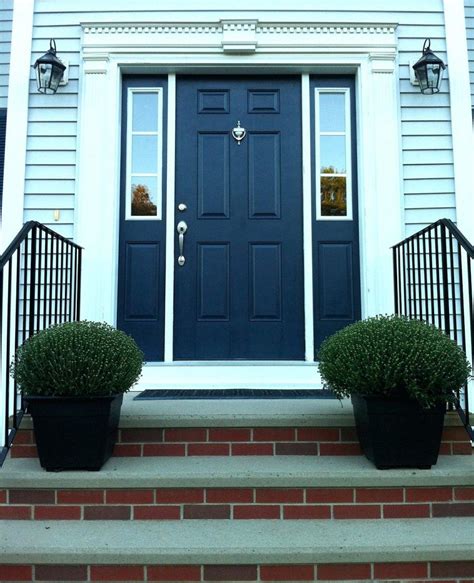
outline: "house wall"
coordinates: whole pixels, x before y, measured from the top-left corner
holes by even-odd
[[[9,70],[12,26],[13,10],[13,0],[3,0],[0,9],[0,108],[6,108],[7,105]]]
[[[474,109],[474,0],[465,0],[464,4],[465,10],[466,32],[468,49],[469,67],[470,78],[471,96],[471,102]]]
[[[179,11],[173,10],[174,2],[160,2],[160,11],[153,0],[138,0],[131,11],[129,0],[115,0],[112,13],[109,0],[79,0],[73,3],[59,2],[52,0],[36,0],[31,63],[48,49],[50,37],[56,39],[59,57],[70,62],[69,82],[55,97],[38,95],[32,71],[30,87],[24,220],[35,219],[53,227],[67,236],[73,236],[76,181],[78,100],[81,54],[81,21],[128,21],[151,17],[159,21],[187,20],[191,9],[193,18],[212,20],[242,16],[242,10],[248,10],[246,16],[270,21],[275,19],[275,3],[269,0],[243,0],[239,12],[221,9],[222,3],[217,0],[208,0],[200,5],[207,9],[201,13],[192,10],[197,5],[191,0],[181,2]],[[365,0],[358,1],[358,11],[346,9],[352,4],[346,0],[326,0],[318,4],[318,10],[314,10],[314,1],[297,0],[290,5],[298,11],[296,17],[302,20],[354,22],[398,22],[401,125],[400,139],[403,151],[403,174],[404,216],[407,235],[441,217],[455,219],[454,178],[448,81],[444,81],[442,93],[427,98],[409,83],[409,66],[419,58],[424,39],[430,36],[433,50],[446,62],[446,48],[442,0]],[[59,222],[53,219],[55,209],[60,211]]]

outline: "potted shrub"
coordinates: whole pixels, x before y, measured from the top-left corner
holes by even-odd
[[[112,453],[115,444],[123,394],[139,379],[142,367],[143,355],[133,339],[105,323],[82,321],[57,325],[42,331],[31,337],[18,349],[12,368],[12,375],[16,380],[25,398],[28,412],[32,415],[35,436],[41,465],[48,471],[70,470],[74,469],[99,470]]]
[[[319,367],[325,387],[332,389],[338,398],[351,397],[359,441],[365,454],[379,469],[397,467],[428,468],[437,462],[447,402],[454,401],[454,392],[463,386],[470,374],[470,366],[462,349],[440,330],[424,322],[397,316],[378,316],[350,325],[324,341],[319,352]]]

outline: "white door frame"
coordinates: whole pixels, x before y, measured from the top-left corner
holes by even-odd
[[[187,23],[83,23],[81,96],[78,144],[78,186],[75,231],[76,241],[85,247],[83,269],[83,317],[116,323],[119,218],[120,132],[121,73],[169,73],[167,242],[166,288],[167,316],[165,324],[165,363],[147,368],[148,384],[165,378],[168,385],[182,383],[183,368],[191,363],[172,363],[172,311],[174,256],[174,118],[175,74],[194,72],[212,73],[227,72],[302,74],[303,121],[308,130],[303,137],[305,147],[303,156],[305,268],[305,313],[307,318],[306,363],[194,363],[193,382],[208,383],[212,377],[218,384],[231,376],[234,384],[314,384],[312,333],[311,216],[310,212],[311,162],[309,148],[309,73],[355,73],[357,90],[359,213],[362,316],[392,312],[392,275],[390,246],[402,239],[402,195],[400,173],[400,113],[398,99],[398,76],[395,25],[390,23],[364,25],[285,22],[278,25],[243,20]]]

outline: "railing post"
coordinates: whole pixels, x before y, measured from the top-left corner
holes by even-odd
[[[33,336],[35,329],[35,295],[36,273],[36,232],[37,228],[34,226],[31,232],[31,243],[30,264],[29,268],[30,272],[29,292],[29,336]]]
[[[450,337],[450,324],[449,301],[449,288],[448,275],[447,256],[446,233],[446,228],[444,224],[442,224],[440,229],[441,237],[442,278],[443,299],[444,319],[444,323],[445,333]]]
[[[393,256],[393,279],[394,301],[395,313],[399,315],[399,307],[398,284],[398,261],[397,256],[398,248],[394,246],[392,250]]]

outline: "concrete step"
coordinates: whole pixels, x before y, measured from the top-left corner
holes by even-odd
[[[8,459],[1,472],[0,518],[36,520],[58,518],[80,520],[119,519],[136,520],[231,519],[362,519],[431,518],[453,516],[474,516],[474,458],[470,456],[445,456],[430,470],[377,470],[364,457],[278,456],[260,457],[257,465],[253,457],[136,458],[111,458],[100,472],[68,472],[50,473],[41,469],[36,459]]]
[[[96,581],[100,580],[143,581],[260,581],[397,580],[415,579],[423,582],[436,579],[466,581],[474,578],[474,540],[472,536],[472,520],[464,518],[436,519],[435,529],[432,520],[356,521],[243,521],[235,524],[225,521],[131,522],[126,521],[85,523],[64,521],[0,522],[0,580],[69,580]]]
[[[233,456],[306,455],[311,456],[362,455],[355,430],[352,406],[349,400],[342,401],[326,399],[260,400],[191,400],[135,401],[131,392],[125,396],[120,423],[119,438],[113,456],[137,457],[142,456],[164,457],[169,456]],[[461,425],[457,413],[449,413],[446,417],[444,432],[440,451],[441,455],[469,455],[473,452],[467,433]],[[10,456],[17,458],[37,456],[30,417],[26,417],[16,438]]]

